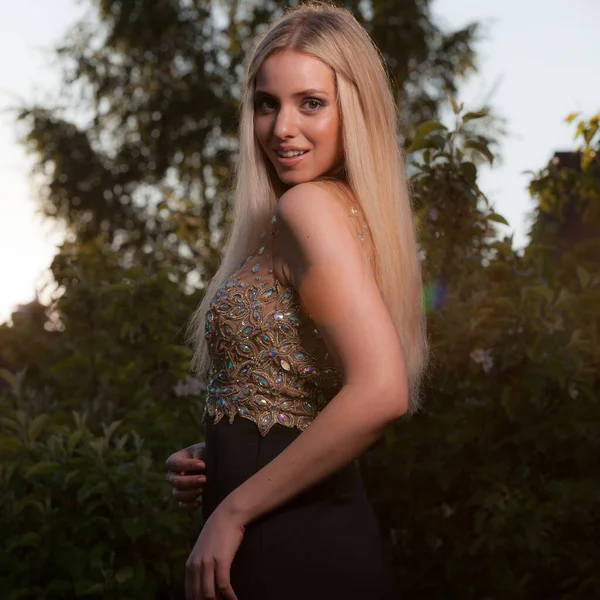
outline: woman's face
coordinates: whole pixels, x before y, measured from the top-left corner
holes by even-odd
[[[341,127],[333,72],[326,64],[311,56],[293,51],[282,51],[269,56],[263,63],[257,74],[254,96],[255,115],[254,120],[255,133],[262,148],[274,167],[281,181],[289,187],[316,179],[338,165],[342,158]]]

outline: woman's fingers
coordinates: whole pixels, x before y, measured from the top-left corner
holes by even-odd
[[[173,469],[179,460],[192,459],[194,458],[191,451],[187,447],[174,453],[169,456],[166,461],[166,464],[169,469]]]
[[[204,460],[205,450],[204,443],[200,443],[172,454],[166,461],[168,471],[167,475],[167,479],[173,487],[172,493],[181,508],[187,510],[191,510],[196,509],[200,505],[199,498],[202,494],[206,479],[204,474],[206,467]]]
[[[174,489],[172,493],[173,496],[177,502],[182,503],[180,502],[187,503],[194,502],[199,499],[203,492],[203,489],[198,489],[186,491],[182,491]]]
[[[202,442],[193,446],[187,449],[190,451],[193,458],[204,462],[206,452],[205,443],[206,442]]]
[[[230,578],[230,565],[217,561],[216,568],[216,583],[219,596],[218,597],[224,600],[238,600],[236,595],[231,585]]]
[[[176,473],[195,471],[202,471],[207,467],[204,461],[189,457],[179,456],[177,452],[176,454],[172,455],[167,459],[166,464],[168,471]]]
[[[206,478],[203,476],[198,477],[194,476],[178,476],[169,474],[168,479],[173,487],[172,495],[182,508],[190,509],[196,507],[198,499],[202,494]]]
[[[200,589],[199,565],[195,566],[190,557],[186,563],[185,576],[185,582],[186,600],[201,600]]]
[[[181,475],[170,472],[166,477],[173,487],[179,490],[185,491],[198,488],[202,489],[206,482],[206,476],[202,475]]]
[[[216,600],[217,598],[216,594],[214,570],[214,565],[206,562],[202,562],[199,570],[200,572],[200,582],[201,594],[198,598],[198,600]]]

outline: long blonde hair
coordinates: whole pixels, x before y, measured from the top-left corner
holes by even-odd
[[[396,108],[381,56],[370,37],[348,10],[321,3],[310,3],[288,11],[270,26],[256,44],[248,62],[241,108],[239,161],[237,165],[233,221],[220,267],[209,284],[191,323],[194,346],[193,366],[200,376],[204,377],[210,364],[204,332],[204,319],[212,298],[221,284],[231,275],[257,242],[257,232],[264,230],[275,211],[282,186],[259,145],[254,132],[254,104],[253,95],[257,73],[266,58],[277,51],[291,50],[313,56],[329,66],[335,75],[342,126],[345,175],[347,183],[367,222],[374,246],[377,283],[395,326],[404,354],[409,385],[409,410],[414,411],[419,405],[420,382],[427,358],[427,343],[422,278],[409,190],[406,180],[402,152],[398,141]]]

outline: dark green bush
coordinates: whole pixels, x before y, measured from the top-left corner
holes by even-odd
[[[182,598],[183,565],[194,541],[194,531],[199,529],[198,516],[183,515],[173,508],[169,489],[164,477],[164,456],[157,456],[134,430],[128,430],[118,421],[103,427],[102,435],[94,435],[86,425],[86,415],[73,413],[70,425],[61,424],[63,420],[43,413],[33,417],[22,410],[15,410],[1,420],[0,520],[3,534],[0,543],[0,572],[2,576],[2,597],[11,600],[22,598],[64,599],[85,597],[110,599],[151,598]]]

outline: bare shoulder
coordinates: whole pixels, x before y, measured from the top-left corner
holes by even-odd
[[[277,220],[285,226],[294,228],[317,227],[321,224],[321,228],[331,224],[332,220],[341,223],[347,221],[348,212],[340,192],[334,186],[324,182],[306,182],[293,187],[282,195],[277,204]]]
[[[307,272],[325,272],[334,273],[346,268],[352,263],[359,264],[362,260],[355,233],[352,228],[350,213],[347,204],[333,186],[325,185],[321,182],[308,182],[294,186],[279,199],[277,207],[277,220],[279,232],[278,251],[275,266],[276,271],[286,283],[296,286],[304,279]]]

